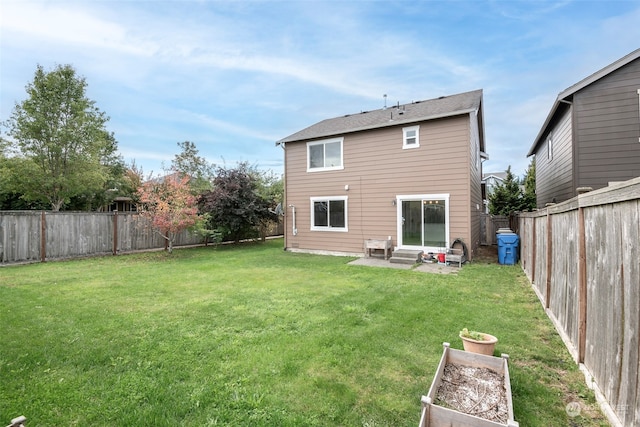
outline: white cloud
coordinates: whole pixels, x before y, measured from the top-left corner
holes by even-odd
[[[116,23],[101,19],[89,10],[83,10],[83,3],[45,3],[8,1],[3,6],[0,24],[5,37],[16,37],[15,43],[32,46],[34,44],[75,46],[81,48],[98,49],[142,56],[151,56],[156,49],[154,44],[138,40],[132,40],[125,27]]]
[[[557,11],[571,4],[573,0],[549,1],[525,0],[514,1],[490,0],[490,4],[493,10],[500,14],[503,17],[520,21],[533,21],[544,18],[544,16]]]

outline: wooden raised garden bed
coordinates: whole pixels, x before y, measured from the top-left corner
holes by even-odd
[[[514,419],[508,364],[508,354],[496,357],[451,349],[448,343],[443,343],[444,350],[432,384],[427,396],[422,396],[422,411],[419,427],[518,427],[519,425]]]

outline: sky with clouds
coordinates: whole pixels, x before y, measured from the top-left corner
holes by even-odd
[[[50,71],[57,65],[70,64],[88,83],[87,96],[111,118],[107,126],[118,142],[119,152],[127,163],[134,161],[147,174],[161,172],[179,152],[178,141],[192,141],[208,162],[231,167],[241,160],[279,174],[283,172],[283,152],[275,142],[321,120],[383,107],[386,93],[388,106],[480,89],[484,91],[486,150],[491,158],[484,163],[484,172],[503,172],[510,164],[515,175],[523,175],[530,160],[525,157],[559,92],[640,47],[640,1],[537,0],[377,1],[266,1],[47,0],[1,0],[0,5],[0,121],[9,118],[15,104],[26,98],[25,86],[32,81],[38,63]]]

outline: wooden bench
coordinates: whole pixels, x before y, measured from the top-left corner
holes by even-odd
[[[364,241],[365,257],[371,257],[371,249],[380,249],[384,250],[384,258],[385,260],[389,259],[389,255],[391,250],[391,245],[392,241],[387,239],[367,239]]]
[[[445,255],[445,262],[449,264],[453,263],[457,263],[460,268],[465,261],[466,263],[466,257],[465,257],[463,249],[455,248],[450,248]]]

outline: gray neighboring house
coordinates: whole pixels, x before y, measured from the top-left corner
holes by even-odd
[[[467,245],[470,259],[480,242],[480,232],[482,160],[488,157],[485,150],[482,89],[469,92],[327,119],[299,131],[277,142],[285,151],[285,250],[294,251],[363,254],[365,241],[379,239],[391,243],[394,248],[440,252],[459,239]]]
[[[483,202],[485,209],[485,213],[489,213],[489,197],[497,186],[503,184],[507,174],[507,172],[492,172],[483,174],[482,180],[483,190]]]
[[[613,182],[624,181],[640,176],[640,48],[568,88],[559,94],[527,155],[536,157],[536,191],[538,209],[549,203],[558,203],[575,197],[580,187],[602,188]]]

